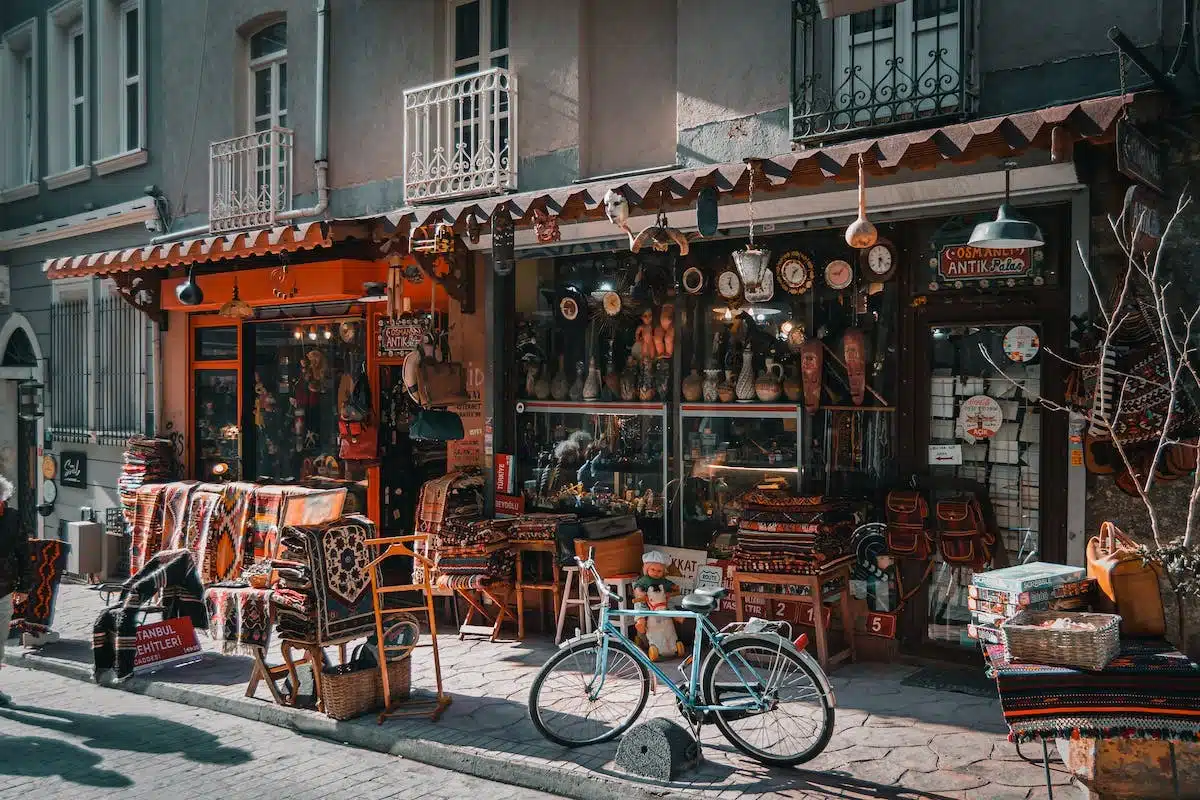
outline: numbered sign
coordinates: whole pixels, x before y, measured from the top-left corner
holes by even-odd
[[[865,634],[882,638],[892,639],[896,638],[897,624],[896,615],[887,613],[869,612],[865,615]]]

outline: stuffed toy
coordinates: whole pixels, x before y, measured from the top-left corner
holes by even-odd
[[[670,596],[678,591],[676,584],[665,576],[670,559],[660,551],[650,551],[643,555],[643,574],[634,584],[635,609],[642,609],[659,611],[667,609]],[[666,616],[647,616],[636,618],[635,627],[646,647],[651,661],[658,661],[661,657],[673,654],[682,657],[685,651],[683,643],[678,640],[675,628],[677,620]]]

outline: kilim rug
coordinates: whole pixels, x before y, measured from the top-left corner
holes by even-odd
[[[38,539],[28,541],[31,563],[29,592],[26,600],[14,605],[13,622],[6,634],[11,635],[19,630],[33,635],[48,632],[53,621],[55,599],[66,565],[67,548],[64,542],[56,539]]]
[[[130,542],[129,549],[130,575],[134,574],[142,568],[149,556],[156,552],[162,535],[163,517],[163,500],[166,488],[165,484],[147,484],[139,487],[135,492],[133,513],[130,522]]]
[[[1200,667],[1166,642],[1158,639],[1124,639],[1118,656],[1101,672],[1090,672],[1073,668],[1003,661],[1003,648],[989,648],[1005,720],[1010,728],[1010,740],[1021,742],[1047,738],[1147,738],[1192,742],[1200,740]]]
[[[318,526],[299,526],[286,528],[289,534],[303,536],[312,576],[318,623],[317,628],[322,641],[365,635],[374,630],[374,614],[368,566],[374,557],[373,548],[366,544],[367,540],[375,537],[375,526],[369,519],[355,514]]]
[[[210,547],[211,541],[210,535],[212,516],[221,499],[221,486],[212,484],[199,484],[192,493],[189,502],[184,538],[184,548],[192,553],[203,584],[215,583],[215,548]]]
[[[213,639],[221,643],[223,653],[230,654],[241,651],[249,655],[253,655],[253,648],[260,647],[266,649],[270,646],[271,626],[271,590],[248,587],[224,587],[214,586],[205,590],[204,599],[209,621],[208,632]]]
[[[195,481],[168,483],[163,502],[163,526],[161,540],[154,552],[183,549],[185,545],[188,511],[192,492],[198,484]]]
[[[207,551],[213,582],[231,580],[238,577],[246,564],[247,544],[250,529],[249,518],[256,486],[250,483],[234,482],[225,485],[210,515]]]

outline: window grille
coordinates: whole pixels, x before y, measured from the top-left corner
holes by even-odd
[[[70,442],[89,442],[89,390],[91,378],[88,354],[90,339],[92,335],[89,298],[57,299],[51,306],[50,417],[53,438],[57,441]]]
[[[96,387],[97,391],[96,430],[101,444],[121,444],[131,436],[142,432],[146,391],[146,339],[145,320],[139,311],[114,293],[97,298],[96,304]]]

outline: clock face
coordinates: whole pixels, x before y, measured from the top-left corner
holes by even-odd
[[[572,298],[563,298],[560,302],[560,311],[565,320],[572,321],[578,317],[579,309],[577,302]]]
[[[57,498],[57,485],[51,481],[45,481],[42,486],[42,499],[45,504],[53,504]]]
[[[682,277],[682,284],[685,291],[689,294],[695,295],[700,293],[704,287],[704,275],[699,268],[693,266],[685,270]]]
[[[877,281],[886,280],[891,277],[896,268],[896,256],[894,248],[887,242],[881,241],[865,251],[862,256],[862,263],[865,268],[864,272],[867,279]]]
[[[717,284],[717,288],[720,295],[727,300],[735,298],[739,295],[741,288],[741,282],[739,277],[733,270],[726,270],[720,274]]]
[[[831,289],[838,290],[842,290],[849,286],[853,279],[853,271],[849,263],[843,260],[834,260],[827,265],[825,271],[825,279],[827,284]]]
[[[784,289],[792,294],[802,294],[811,288],[813,277],[813,265],[811,259],[806,255],[798,251],[790,251],[782,256],[776,268],[780,282]]]

